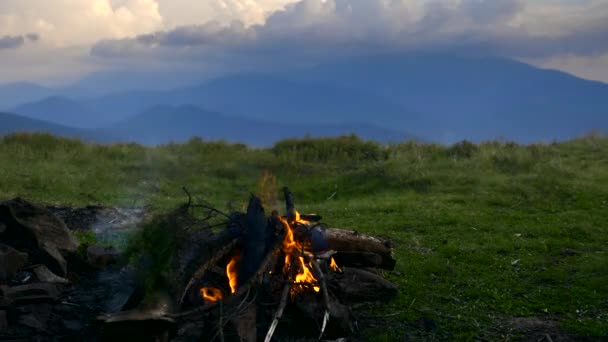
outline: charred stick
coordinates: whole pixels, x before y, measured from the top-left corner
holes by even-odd
[[[185,297],[190,289],[197,279],[201,278],[208,269],[231,252],[233,248],[237,245],[238,239],[235,238],[227,244],[218,252],[214,256],[198,268],[194,273],[185,287],[180,298],[178,305],[182,305]]]
[[[193,208],[200,208],[208,210],[211,212],[213,212],[221,215],[229,219],[231,219],[230,215],[219,210],[208,204],[204,203],[199,203],[197,204],[191,204],[190,207]]]
[[[322,326],[319,338],[319,340],[322,338],[330,316],[329,314],[331,310],[330,306],[329,297],[327,286],[324,273],[321,268],[317,260],[312,258],[311,262],[314,270],[316,271],[323,298],[324,305],[325,309],[325,312]]]
[[[287,219],[289,222],[293,222],[295,220],[296,216],[296,211],[294,201],[293,194],[289,189],[288,187],[284,187],[283,190],[285,199],[286,207],[286,215]]]
[[[282,318],[283,312],[286,306],[288,297],[289,297],[289,293],[291,286],[289,282],[284,286],[281,296],[280,303],[272,323],[266,336],[265,342],[270,342],[273,336],[277,326],[281,318]]]

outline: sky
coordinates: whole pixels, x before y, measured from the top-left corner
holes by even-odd
[[[369,53],[427,51],[513,58],[545,68],[559,69],[585,78],[608,82],[608,0],[43,0],[0,0],[0,82],[29,81],[44,83],[69,83],[91,72],[134,69],[147,70],[195,70],[202,73],[219,74],[236,70],[262,70],[280,67],[289,68]]]

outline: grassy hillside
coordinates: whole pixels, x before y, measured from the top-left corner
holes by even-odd
[[[608,139],[592,136],[564,143],[523,146],[499,142],[476,145],[462,143],[452,146],[426,145],[411,143],[385,147],[351,138],[316,140],[283,141],[270,149],[250,149],[244,146],[193,140],[186,144],[147,148],[136,145],[90,145],[45,135],[13,135],[0,139],[0,199],[21,196],[41,202],[79,205],[96,203],[165,209],[184,201],[182,185],[220,207],[242,207],[266,171],[275,175],[280,185],[289,185],[296,194],[296,202],[301,211],[321,213],[328,224],[389,237],[396,243],[397,269],[387,276],[401,285],[401,293],[395,301],[374,309],[364,319],[370,328],[364,333],[374,340],[397,340],[407,337],[417,340],[458,339],[512,340],[539,333],[597,340],[608,335],[608,152]]]

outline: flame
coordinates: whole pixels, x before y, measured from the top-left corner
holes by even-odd
[[[313,284],[317,283],[317,280],[313,275],[309,268],[310,265],[305,265],[305,262],[303,257],[299,257],[300,262],[302,271],[298,274],[297,274],[295,278],[295,282],[298,284]],[[321,287],[317,286],[313,286],[313,288],[315,292],[319,292]]]
[[[220,289],[204,287],[200,289],[201,296],[203,297],[205,301],[210,302],[216,302],[222,299],[223,295]]]
[[[330,262],[330,269],[335,272],[338,273],[342,273],[342,271],[339,267],[335,261],[333,257],[331,257]]]
[[[302,244],[295,240],[293,229],[298,224],[309,224],[310,222],[301,218],[300,214],[296,210],[294,219],[291,223],[284,217],[279,218],[285,229],[285,237],[283,241],[282,248],[285,255],[285,265],[283,270],[285,274],[288,274],[294,260],[299,261],[299,265],[296,266],[299,272],[295,277],[295,283],[300,285],[297,285],[292,288],[292,296],[303,290],[305,285],[312,285],[312,287],[315,292],[320,292],[320,287],[315,284],[319,283],[312,273],[310,263],[306,264],[303,256],[301,256],[301,251],[304,249]]]
[[[238,284],[238,263],[240,260],[240,255],[235,255],[227,265],[226,268],[226,273],[229,280],[229,284],[231,289],[231,293],[234,294],[236,292]]]

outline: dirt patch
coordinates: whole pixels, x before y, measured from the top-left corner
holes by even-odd
[[[49,210],[64,222],[70,230],[91,230],[96,232],[107,231],[116,231],[125,230],[133,227],[143,220],[146,214],[145,209],[139,208],[118,208],[98,206],[89,206],[77,208],[52,206],[46,208]]]
[[[559,321],[550,318],[536,317],[515,317],[507,320],[503,329],[508,330],[510,335],[516,339],[514,340],[531,341],[556,342],[579,341],[592,341],[583,337],[573,335],[565,331],[559,327]]]

